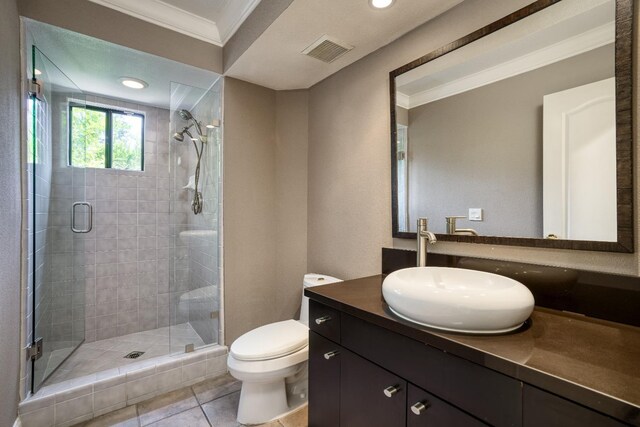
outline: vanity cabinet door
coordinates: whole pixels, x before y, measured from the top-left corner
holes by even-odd
[[[539,426],[550,427],[582,427],[586,426],[609,427],[621,427],[626,425],[626,424],[560,397],[531,386],[525,385],[523,395],[524,399],[523,409],[524,427],[535,427]]]
[[[451,426],[462,427],[486,427],[487,425],[473,417],[460,410],[431,394],[409,383],[407,406],[407,427],[447,427]]]
[[[340,363],[342,349],[338,345],[310,330],[309,335],[309,365],[308,382],[309,386],[308,407],[309,427],[339,427],[340,411]]]
[[[399,377],[343,348],[341,356],[340,425],[344,427],[405,427],[406,415],[407,382]]]

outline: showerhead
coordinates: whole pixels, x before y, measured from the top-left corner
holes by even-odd
[[[184,134],[186,134],[191,138],[193,139],[193,137],[189,130],[193,124],[192,125],[186,126],[179,132],[174,133],[173,136],[174,139],[180,142],[184,142]]]
[[[192,124],[196,126],[195,127],[197,133],[200,137],[202,141],[202,142],[206,142],[206,136],[203,134],[202,129],[200,124],[193,116],[189,111],[185,109],[182,109],[178,111],[178,113],[181,118],[186,121],[192,121]]]
[[[189,111],[185,109],[181,109],[178,113],[182,119],[186,121],[191,120],[195,120],[193,116]]]

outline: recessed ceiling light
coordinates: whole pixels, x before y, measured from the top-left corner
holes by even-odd
[[[377,9],[382,9],[386,8],[390,6],[394,3],[394,0],[369,0],[371,6]]]
[[[37,76],[42,74],[42,72],[40,70],[36,69],[34,69],[34,74]]]
[[[123,77],[119,79],[119,80],[121,84],[129,88],[136,89],[143,89],[147,87],[148,87],[148,83],[142,80],[134,78],[128,77]]]

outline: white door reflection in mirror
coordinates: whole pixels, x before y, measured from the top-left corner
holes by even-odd
[[[407,125],[398,123],[397,128],[397,151],[396,155],[397,161],[397,172],[398,176],[397,180],[398,204],[398,212],[403,213],[398,216],[398,225],[401,230],[408,229],[408,169],[407,165],[408,157],[408,129]]]
[[[601,81],[550,94],[544,97],[543,113],[543,227],[545,236],[566,239],[610,241],[617,241],[616,194],[616,143],[615,98],[615,78],[610,78]]]

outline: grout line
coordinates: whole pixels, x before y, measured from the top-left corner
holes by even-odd
[[[134,405],[136,414],[136,419],[138,427],[141,427],[141,424],[139,411],[138,404],[136,404]]]
[[[205,418],[205,419],[209,425],[209,426],[213,426],[213,424],[209,419],[206,413],[200,404],[198,407],[201,411]]]

